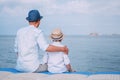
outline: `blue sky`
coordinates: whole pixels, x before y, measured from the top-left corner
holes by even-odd
[[[112,34],[117,33],[115,34],[120,34],[120,0],[0,0],[0,35],[15,35],[18,29],[22,28],[23,27],[28,26],[28,22],[24,19],[26,18],[29,11],[29,10],[34,9],[38,9],[43,17],[40,27],[44,32],[44,33],[48,35],[54,28],[61,28],[63,32],[67,35],[79,35],[88,34],[92,32],[96,32],[100,34]]]

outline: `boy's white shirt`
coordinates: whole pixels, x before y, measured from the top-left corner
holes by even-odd
[[[67,70],[66,65],[71,63],[70,62],[68,55],[67,55],[62,52],[47,52],[49,53],[45,53],[43,59],[43,63],[47,63],[48,65],[48,71],[52,73],[60,73],[68,71]],[[65,45],[63,45],[59,42],[53,42],[52,45],[59,46],[59,47],[63,47]]]

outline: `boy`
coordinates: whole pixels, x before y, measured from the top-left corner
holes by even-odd
[[[68,55],[67,55],[62,52],[53,52],[55,53],[52,52],[50,53],[45,53],[44,57],[43,58],[43,63],[46,63],[48,66],[48,71],[52,73],[61,73],[69,71],[69,72],[73,72],[72,67],[71,69],[70,61],[68,57]],[[52,45],[62,47],[65,46],[61,44],[61,42],[63,38],[63,34],[60,29],[54,29],[50,36],[51,36],[52,41],[53,41]]]

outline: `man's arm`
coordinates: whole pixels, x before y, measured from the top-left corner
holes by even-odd
[[[65,52],[63,53],[68,54],[68,48],[66,46],[62,47],[52,46],[54,45],[48,45],[44,37],[42,32],[40,30],[40,33],[37,39],[37,41],[41,49],[46,51],[49,52]]]
[[[43,64],[47,64],[48,62],[48,53],[46,53],[43,55],[43,59],[41,60],[43,60]]]
[[[69,51],[67,47],[66,46],[62,47],[52,46],[54,45],[49,45],[47,49],[45,50],[48,52],[65,52],[63,53],[68,54],[68,50]]]

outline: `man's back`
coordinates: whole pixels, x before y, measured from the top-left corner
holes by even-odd
[[[30,26],[23,28],[19,30],[17,34],[17,38],[18,52],[17,68],[19,71],[19,69],[22,70],[30,71],[31,70],[32,71],[36,69],[36,67],[38,67],[40,63],[38,57],[38,49],[37,38],[40,32],[40,30],[38,30],[33,26]],[[27,66],[29,67],[26,67]]]
[[[25,52],[29,52],[30,49],[30,52],[33,48],[35,52],[37,50],[36,45],[37,47],[37,42],[36,41],[38,33],[34,27],[30,26],[27,27],[23,28],[19,30],[17,34],[17,40],[18,38],[17,42],[18,40],[18,46],[21,54],[21,51],[27,53]]]

